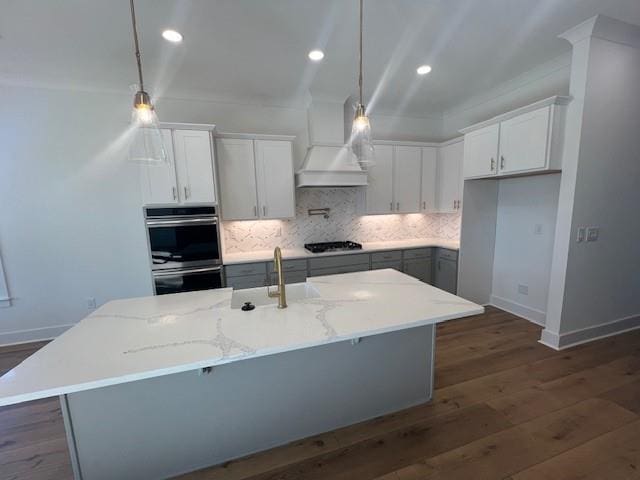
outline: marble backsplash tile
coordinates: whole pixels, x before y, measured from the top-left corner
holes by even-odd
[[[400,240],[438,237],[449,240],[458,240],[460,233],[460,214],[409,214],[375,215],[359,216],[358,211],[358,197],[359,193],[357,188],[312,188],[296,190],[296,217],[290,220],[228,221],[223,222],[224,245],[226,253],[235,253],[259,250],[268,250],[278,246],[285,248],[301,247],[305,243],[340,240],[350,240],[358,242],[372,242],[390,240]],[[309,216],[307,211],[312,208],[331,208],[329,219],[318,216]]]

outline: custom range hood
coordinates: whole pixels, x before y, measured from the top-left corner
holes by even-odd
[[[367,174],[359,165],[357,159],[351,150],[344,142],[345,134],[344,122],[345,110],[345,104],[329,102],[312,102],[308,109],[309,139],[310,144],[301,167],[296,173],[296,186],[300,188],[305,187],[334,187],[367,186]],[[352,112],[349,108],[349,117]]]

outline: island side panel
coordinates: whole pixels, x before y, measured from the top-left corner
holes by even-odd
[[[219,463],[428,401],[432,394],[434,327],[430,325],[364,338],[358,343],[347,341],[221,365],[208,374],[193,371],[71,394],[67,398],[69,437],[75,446],[82,480],[114,479],[155,479],[168,477]]]

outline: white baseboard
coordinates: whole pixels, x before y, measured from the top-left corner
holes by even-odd
[[[542,311],[528,307],[523,305],[501,297],[493,295],[490,296],[490,304],[498,308],[528,320],[534,323],[544,327],[546,323],[546,313]]]
[[[74,325],[70,324],[68,325],[64,325],[17,331],[12,332],[0,333],[0,346],[14,345],[16,344],[27,343],[45,340],[49,340],[55,338],[66,331],[68,329]]]
[[[572,347],[581,344],[616,335],[640,328],[640,315],[636,315],[593,326],[562,333],[558,333],[546,330],[542,331],[540,343],[555,349],[560,350]]]

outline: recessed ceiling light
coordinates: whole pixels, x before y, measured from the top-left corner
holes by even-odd
[[[318,61],[322,60],[324,57],[324,53],[320,50],[313,50],[309,52],[308,57],[312,60],[317,62]]]
[[[162,37],[168,41],[175,43],[178,43],[182,41],[183,37],[180,33],[176,31],[171,29],[167,29],[162,32]]]
[[[427,65],[422,65],[417,68],[417,73],[420,75],[424,75],[430,73],[432,69],[431,66]]]

